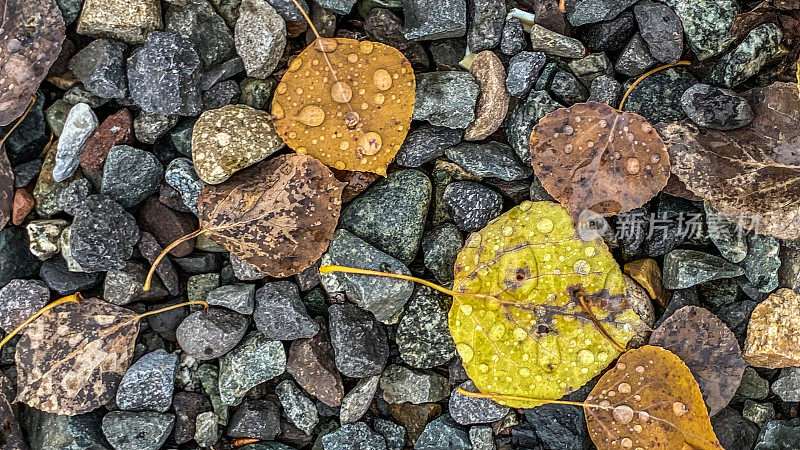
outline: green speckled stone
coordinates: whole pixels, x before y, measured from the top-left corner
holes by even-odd
[[[779,45],[783,36],[778,26],[773,23],[767,23],[754,28],[736,48],[724,56],[714,68],[708,78],[711,83],[731,88],[740,84],[760,71],[763,66],[779,52]]]
[[[671,7],[682,21],[684,33],[690,46],[699,60],[703,60],[721,53],[734,39],[727,34],[732,25],[734,16],[737,12],[737,2],[733,0],[665,0],[664,3]]]

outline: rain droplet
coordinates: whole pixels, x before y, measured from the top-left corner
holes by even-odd
[[[502,234],[507,237],[511,235],[513,232],[513,228],[509,226],[506,226],[502,228]]]
[[[389,89],[392,85],[392,78],[388,71],[384,69],[377,69],[373,74],[373,84],[379,89],[384,91]]]
[[[543,218],[538,222],[536,226],[539,231],[543,233],[548,233],[552,231],[554,227],[554,224],[552,220],[548,218]]]
[[[361,41],[359,47],[360,45],[360,51],[365,54],[369,54],[373,51],[374,47],[373,43],[369,41]]]
[[[653,129],[653,128],[649,123],[645,121],[646,122],[642,122],[641,128],[643,132],[648,133],[652,131]]]
[[[339,170],[345,170],[346,166],[344,162],[340,160],[334,163],[334,168],[338,169]]]
[[[531,209],[532,203],[528,201],[525,201],[519,205],[520,212],[521,211],[527,211]]]
[[[318,41],[318,45],[314,47],[326,53],[330,53],[335,51],[339,45],[337,40],[334,38],[320,38]]]
[[[464,362],[468,362],[472,360],[474,356],[474,352],[472,348],[468,345],[464,343],[459,343],[456,347],[459,354]]]
[[[285,114],[283,109],[281,105],[276,101],[273,104],[272,110],[272,114],[274,118],[279,120],[284,118]]]
[[[650,414],[644,411],[640,411],[638,414],[638,417],[641,422],[647,422],[650,418]]]
[[[519,374],[523,377],[527,377],[531,375],[531,371],[526,368],[522,368],[519,370]]]
[[[491,339],[498,340],[502,338],[505,334],[506,330],[505,326],[503,324],[498,322],[493,325],[489,332],[489,336]]]
[[[590,272],[591,268],[590,264],[587,261],[583,260],[579,260],[574,263],[573,269],[576,274],[582,275],[586,275]]]
[[[348,129],[355,129],[360,119],[359,114],[354,111],[350,111],[345,115],[344,120],[345,124]]]
[[[640,163],[638,159],[634,157],[631,157],[627,159],[626,164],[626,169],[628,173],[634,175],[639,173],[640,169]]]
[[[352,53],[347,56],[347,58],[348,62],[352,63],[356,63],[358,60],[358,55],[354,53]]]
[[[613,409],[612,414],[615,421],[621,424],[626,424],[630,423],[633,419],[634,413],[633,409],[627,405],[619,405]]]
[[[359,140],[359,147],[364,154],[369,155],[373,155],[377,154],[380,150],[382,146],[382,138],[378,133],[374,132],[366,132]]]
[[[565,154],[569,154],[572,152],[573,148],[571,144],[567,144],[566,146],[565,144],[564,150]]]
[[[672,406],[673,413],[679,417],[687,413],[688,412],[688,408],[687,407],[684,403],[680,402],[674,402]]]
[[[287,70],[287,71],[292,72],[297,70],[301,67],[303,62],[301,58],[297,57],[290,63],[290,64]]]
[[[579,361],[582,365],[586,365],[594,363],[595,359],[595,355],[589,350],[583,349],[578,352],[577,356]]]
[[[485,364],[481,364],[478,366],[478,370],[482,373],[487,373],[489,369],[489,366]]]
[[[630,384],[624,382],[619,384],[618,389],[621,394],[627,394],[631,392],[631,388]]]
[[[637,433],[641,433],[643,429],[643,427],[641,425],[637,424],[633,426],[633,431],[635,431]]]
[[[600,119],[598,122],[598,124],[601,128],[605,128],[607,125],[607,121],[604,119]]]
[[[591,247],[586,247],[584,251],[586,257],[590,257],[594,256],[596,252],[595,248],[590,246]]]
[[[626,438],[621,439],[621,446],[624,448],[630,448],[633,446],[633,442],[630,438],[624,437]]]
[[[640,365],[635,368],[635,371],[638,373],[643,373],[645,369],[644,368],[644,367]]]
[[[298,121],[308,126],[316,127],[323,123],[325,117],[325,113],[321,107],[314,105],[308,105],[301,109],[297,117]]]
[[[513,333],[514,337],[517,341],[521,341],[525,340],[528,336],[527,332],[523,329],[518,327],[516,327]]]
[[[383,94],[379,93],[377,94],[376,94],[374,98],[374,102],[379,105],[383,104],[385,101],[385,97]]]
[[[661,160],[661,156],[657,154],[652,154],[650,160],[653,164],[656,164]]]
[[[565,127],[564,125],[563,131],[565,134],[570,135],[574,132],[574,128],[572,126],[568,125],[566,125]]]
[[[467,304],[463,304],[462,306],[461,304],[460,310],[463,314],[468,316],[472,313],[473,309],[473,308],[471,305]]]
[[[346,84],[340,81],[336,81],[333,85],[331,89],[331,96],[333,100],[339,103],[346,103],[350,101],[352,97],[352,91],[350,87]]]

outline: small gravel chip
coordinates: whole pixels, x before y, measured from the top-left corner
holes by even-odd
[[[254,306],[255,285],[251,284],[233,284],[219,287],[213,290],[207,295],[206,300],[210,305],[221,306],[241,314],[248,315],[253,314]]]
[[[509,407],[501,405],[490,399],[468,397],[458,392],[459,388],[469,392],[479,392],[472,381],[466,381],[457,388],[452,391],[449,402],[449,411],[453,419],[460,424],[465,425],[492,423],[504,417],[509,411]]]
[[[227,405],[238,405],[250,389],[260,384],[284,373],[286,366],[286,356],[283,345],[280,341],[269,341],[261,332],[252,332],[234,350],[220,358],[219,367],[219,393],[222,404]]]
[[[246,333],[248,325],[248,318],[229,310],[218,308],[212,308],[208,312],[198,311],[191,314],[178,326],[176,333],[178,343],[185,352],[200,360],[209,360],[217,358],[229,352],[235,347]]]
[[[164,168],[153,153],[135,148],[127,145],[119,145],[111,148],[104,166],[101,193],[115,200],[125,208],[136,206],[149,196],[157,192],[164,176]]]
[[[70,228],[70,248],[71,256],[85,271],[105,271],[115,269],[122,269],[133,253],[133,249],[139,239],[139,230],[135,220],[119,203],[104,195],[90,195],[77,212]]]
[[[503,200],[501,195],[495,191],[479,183],[471,181],[458,181],[448,185],[443,194],[443,200],[457,226],[463,231],[476,231],[486,226],[489,221],[499,216],[502,211]]]
[[[362,450],[386,450],[387,446],[384,437],[370,429],[363,421],[344,425],[336,431],[322,436],[322,446],[323,450],[348,450],[356,448]]]
[[[64,128],[58,141],[55,162],[53,169],[53,179],[57,182],[61,182],[72,176],[78,168],[80,155],[83,151],[87,142],[98,125],[98,119],[90,106],[85,103],[77,103],[70,111],[64,124]]]
[[[277,386],[275,391],[283,407],[283,410],[290,422],[306,433],[310,435],[313,429],[319,421],[317,410],[314,404],[302,391],[295,383],[289,380],[284,380]]]
[[[330,321],[330,335],[335,354],[336,365],[342,374],[349,377],[360,378],[381,373],[386,363],[389,352],[386,330],[383,324],[379,323],[372,314],[352,304],[336,304],[329,307]]]
[[[267,283],[255,292],[255,309],[253,313],[253,319],[257,327],[268,340],[292,340],[313,337],[319,330],[319,324],[309,316],[302,301],[297,285],[289,281],[283,280],[281,281]]]
[[[417,404],[437,402],[447,397],[449,385],[447,379],[440,375],[430,372],[419,371],[398,365],[390,365],[383,373],[380,380],[380,385],[383,391],[383,397],[389,404],[410,403]]]
[[[118,387],[116,395],[116,402],[121,410],[150,410],[162,412],[166,412],[172,404],[176,370],[178,363],[178,354],[169,354],[162,348],[141,357],[127,370]]]
[[[466,128],[475,118],[474,111],[479,92],[479,86],[472,75],[466,72],[447,71],[443,72],[431,72],[418,74],[417,79],[414,108],[412,120],[426,120],[433,125],[457,129]]]
[[[127,94],[127,81],[124,69],[126,45],[122,42],[106,39],[99,39],[92,42],[74,55],[70,61],[70,68],[75,76],[83,83],[86,89],[103,98],[124,98]]]

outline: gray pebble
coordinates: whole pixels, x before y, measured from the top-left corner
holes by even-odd
[[[260,384],[284,373],[286,368],[286,356],[283,344],[279,341],[269,341],[261,332],[252,332],[232,351],[221,358],[219,364],[219,392],[223,405],[238,405],[250,389]]]
[[[276,388],[275,392],[283,407],[283,410],[290,422],[306,433],[310,435],[319,420],[316,408],[314,404],[301,390],[295,383],[289,380],[283,380]]]
[[[446,148],[457,144],[461,141],[463,134],[461,130],[424,124],[420,127],[410,132],[407,136],[395,157],[395,162],[402,166],[416,168],[437,158],[443,155]]]
[[[530,176],[533,172],[530,167],[522,164],[517,158],[513,149],[504,143],[493,141],[482,144],[474,143],[463,143],[447,149],[445,153],[448,158],[463,168],[468,172],[481,177],[492,177],[507,181],[521,180]]]
[[[753,112],[750,106],[744,98],[735,92],[706,84],[698,83],[687,89],[681,97],[681,105],[684,111],[693,122],[702,127],[723,130],[732,130],[749,124],[753,119]]]
[[[248,326],[248,319],[244,316],[229,310],[218,308],[212,308],[208,312],[198,311],[191,314],[178,326],[176,333],[178,343],[185,352],[200,360],[209,360],[217,358],[227,353],[236,346],[245,334]]]
[[[540,74],[546,62],[546,55],[542,52],[533,52],[521,51],[510,59],[508,67],[508,72],[506,80],[506,87],[509,94],[515,97],[523,98],[529,93]]]
[[[444,192],[443,199],[456,225],[463,231],[476,231],[481,229],[491,220],[499,216],[502,211],[503,201],[502,196],[495,191],[479,183],[471,181],[458,181],[448,185]]]
[[[162,348],[143,356],[132,365],[126,372],[117,388],[116,399],[117,406],[123,410],[151,410],[161,412],[166,412],[172,404],[172,398],[178,359],[178,355],[168,353]]]
[[[0,328],[8,334],[34,313],[46,305],[49,301],[50,297],[50,293],[46,284],[40,280],[31,280],[13,279],[0,289]]]
[[[115,450],[159,450],[169,436],[174,426],[175,416],[170,413],[162,413],[150,411],[135,412],[123,411],[114,411],[107,413],[102,419],[102,429],[105,437]]]
[[[445,71],[447,72],[432,72],[417,74],[417,80],[414,111],[411,119],[418,120],[424,120],[434,125],[452,128],[466,128],[475,118],[474,110],[479,92],[479,87],[473,76],[466,72]]]
[[[253,319],[257,328],[262,332],[267,339],[274,340],[291,340],[314,337],[319,331],[319,324],[309,316],[302,302],[297,285],[287,280],[267,283],[255,292],[255,309],[253,313]]]
[[[91,195],[77,212],[70,228],[70,245],[71,257],[86,271],[101,271],[124,268],[126,260],[131,257],[134,247],[139,239],[139,230],[134,218],[116,202],[110,198],[103,195]]]
[[[460,424],[465,425],[492,423],[504,417],[510,410],[508,406],[501,405],[490,399],[468,397],[458,392],[459,388],[469,392],[479,392],[472,381],[466,381],[457,388],[452,391],[449,402],[449,412],[453,419]]]
[[[169,163],[165,172],[164,176],[166,183],[171,186],[180,193],[183,202],[195,215],[199,215],[198,206],[198,199],[202,190],[206,185],[198,176],[190,159],[186,158],[176,158]]]
[[[405,18],[405,25],[403,30],[405,38],[409,40],[430,40],[461,37],[465,35],[467,24],[467,6],[465,0],[441,0],[433,2],[426,0],[403,0],[402,5]]]
[[[78,158],[82,152],[89,138],[98,126],[98,120],[95,114],[87,103],[77,103],[70,111],[67,117],[64,127],[57,145],[57,150],[53,172],[53,177],[55,181],[60,182],[72,176],[78,168],[79,162]]]
[[[153,153],[125,145],[113,146],[108,154],[103,170],[101,193],[115,200],[124,207],[128,208],[138,205],[148,197],[158,191],[164,175],[164,168]]]
[[[379,323],[370,313],[352,304],[336,304],[329,307],[331,343],[334,349],[336,366],[343,375],[355,378],[361,378],[381,373],[387,360],[389,351],[386,330],[383,324]]]
[[[118,41],[107,39],[97,39],[89,44],[72,57],[70,61],[70,68],[73,74],[84,84],[85,88],[101,98],[124,98],[127,94],[127,81],[124,68],[124,54],[126,50],[126,45]]]
[[[261,79],[268,77],[277,66],[286,45],[286,26],[284,20],[266,0],[243,0],[239,9],[240,14],[235,27],[235,45],[237,53],[241,57],[248,76]]]

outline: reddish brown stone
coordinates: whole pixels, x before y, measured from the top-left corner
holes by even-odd
[[[84,150],[79,158],[81,168],[85,171],[92,172],[101,172],[108,154],[110,150],[113,146],[126,144],[132,144],[134,140],[133,123],[133,117],[130,111],[126,109],[122,109],[105,119],[88,141]]]
[[[25,186],[27,187],[20,188],[15,191],[12,209],[12,224],[18,226],[22,224],[24,220],[34,207],[35,201],[32,192],[32,186]]]
[[[330,168],[338,180],[347,183],[342,192],[342,202],[348,202],[353,199],[370,186],[373,182],[382,177],[376,173],[340,170]]]
[[[327,337],[328,333],[324,323],[320,323],[320,332],[312,338],[294,340],[290,348],[286,369],[295,379],[299,385],[309,393],[331,407],[341,406],[344,390],[341,378],[336,368],[333,349]]]
[[[388,404],[389,411],[395,421],[407,429],[407,438],[409,446],[413,446],[416,441],[422,433],[427,423],[440,416],[442,412],[441,405],[434,403],[415,404],[407,403],[400,404]]]
[[[140,228],[151,233],[162,247],[166,247],[179,238],[197,230],[198,226],[196,218],[190,214],[179,213],[160,202],[155,196],[150,196],[144,203],[138,215],[138,223]],[[189,255],[194,248],[195,240],[191,239],[178,245],[170,251],[170,255],[177,257],[183,257]]]

